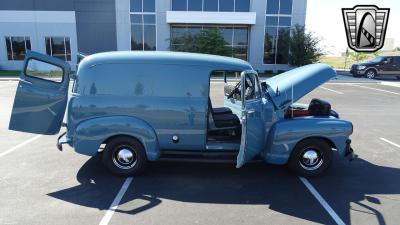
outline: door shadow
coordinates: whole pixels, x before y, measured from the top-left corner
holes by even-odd
[[[306,220],[324,224],[330,224],[334,222],[300,181],[297,177],[291,174],[282,166],[273,166],[262,163],[249,164],[240,169],[235,169],[233,164],[171,163],[160,163],[151,163],[143,175],[134,178],[132,183],[122,200],[120,204],[128,203],[137,200],[146,203],[139,206],[135,204],[126,204],[134,207],[127,209],[117,209],[118,212],[134,215],[158,206],[166,199],[184,202],[224,204],[265,205],[265,210],[273,210],[277,212]],[[328,174],[311,180],[319,191],[321,184],[323,189],[333,193],[334,205],[343,209],[338,214],[346,224],[350,224],[350,203],[364,204],[359,201],[370,198],[369,194],[399,194],[400,169],[384,167],[372,164],[362,159],[357,159],[357,163],[345,164],[343,169],[331,168]],[[108,208],[125,179],[110,175],[95,157],[85,163],[77,174],[79,185],[48,194],[55,198],[82,206],[104,210]],[[347,171],[349,166],[365,173],[358,177]],[[383,217],[377,210],[369,209],[376,214],[380,224],[386,224]],[[364,175],[373,172],[374,177]],[[398,180],[393,185],[393,180]],[[340,181],[339,185],[334,183]]]

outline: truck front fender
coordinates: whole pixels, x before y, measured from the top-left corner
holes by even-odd
[[[266,146],[261,154],[268,163],[275,164],[285,164],[287,163],[292,151],[297,143],[307,138],[321,138],[326,140],[332,144],[337,150],[340,156],[344,156],[346,149],[346,142],[353,131],[353,127],[352,123],[344,120],[320,117],[307,117],[305,118],[299,118],[277,121],[272,127],[267,137]]]
[[[148,160],[153,161],[158,159],[160,152],[157,136],[153,128],[146,122],[137,118],[129,116],[108,116],[106,117],[99,117],[86,120],[78,124],[73,135],[73,146],[76,152],[86,155],[92,156],[96,154],[101,144],[105,142],[108,138],[119,135],[125,135],[134,137],[140,141],[145,149]]]

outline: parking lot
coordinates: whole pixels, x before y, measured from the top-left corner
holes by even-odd
[[[17,82],[13,81],[0,81],[0,224],[169,224],[173,225],[186,224],[400,224],[400,82],[388,81],[384,84],[367,82],[356,83],[335,81],[327,83],[301,99],[300,103],[308,103],[312,98],[316,97],[329,101],[342,118],[354,122],[354,131],[352,138],[352,145],[359,158],[351,162],[335,157],[332,165],[323,176],[307,179],[298,177],[288,172],[284,166],[273,166],[262,163],[249,164],[238,170],[233,164],[175,163],[152,163],[142,176],[127,178],[115,177],[106,170],[98,159],[76,154],[70,147],[65,146],[63,153],[54,147],[58,136],[41,136],[10,131],[7,129]],[[211,93],[215,107],[222,104],[223,82],[213,81]]]

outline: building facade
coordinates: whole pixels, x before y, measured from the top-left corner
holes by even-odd
[[[3,0],[0,6],[0,70],[16,70],[21,69],[25,52],[28,49],[58,57],[75,65],[78,52],[89,54],[107,51],[127,51],[134,50],[145,51],[150,50],[167,51],[176,45],[182,45],[181,38],[186,35],[195,35],[202,30],[210,28],[217,28],[224,38],[225,44],[229,49],[232,57],[240,58],[249,61],[258,71],[271,70],[287,70],[289,49],[285,41],[290,34],[290,28],[296,24],[304,25],[305,21],[307,0]]]

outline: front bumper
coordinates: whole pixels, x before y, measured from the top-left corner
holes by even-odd
[[[364,75],[365,74],[365,70],[361,70],[353,69],[350,71],[351,74],[356,75]]]
[[[351,140],[349,139],[348,138],[346,142],[345,157],[347,158],[351,161],[358,157],[359,156],[355,154],[353,148],[351,146]]]
[[[59,136],[57,142],[57,144],[56,145],[58,150],[62,151],[63,149],[62,145],[67,144],[69,144],[70,146],[71,140],[67,138],[67,135],[65,131],[64,133]]]

